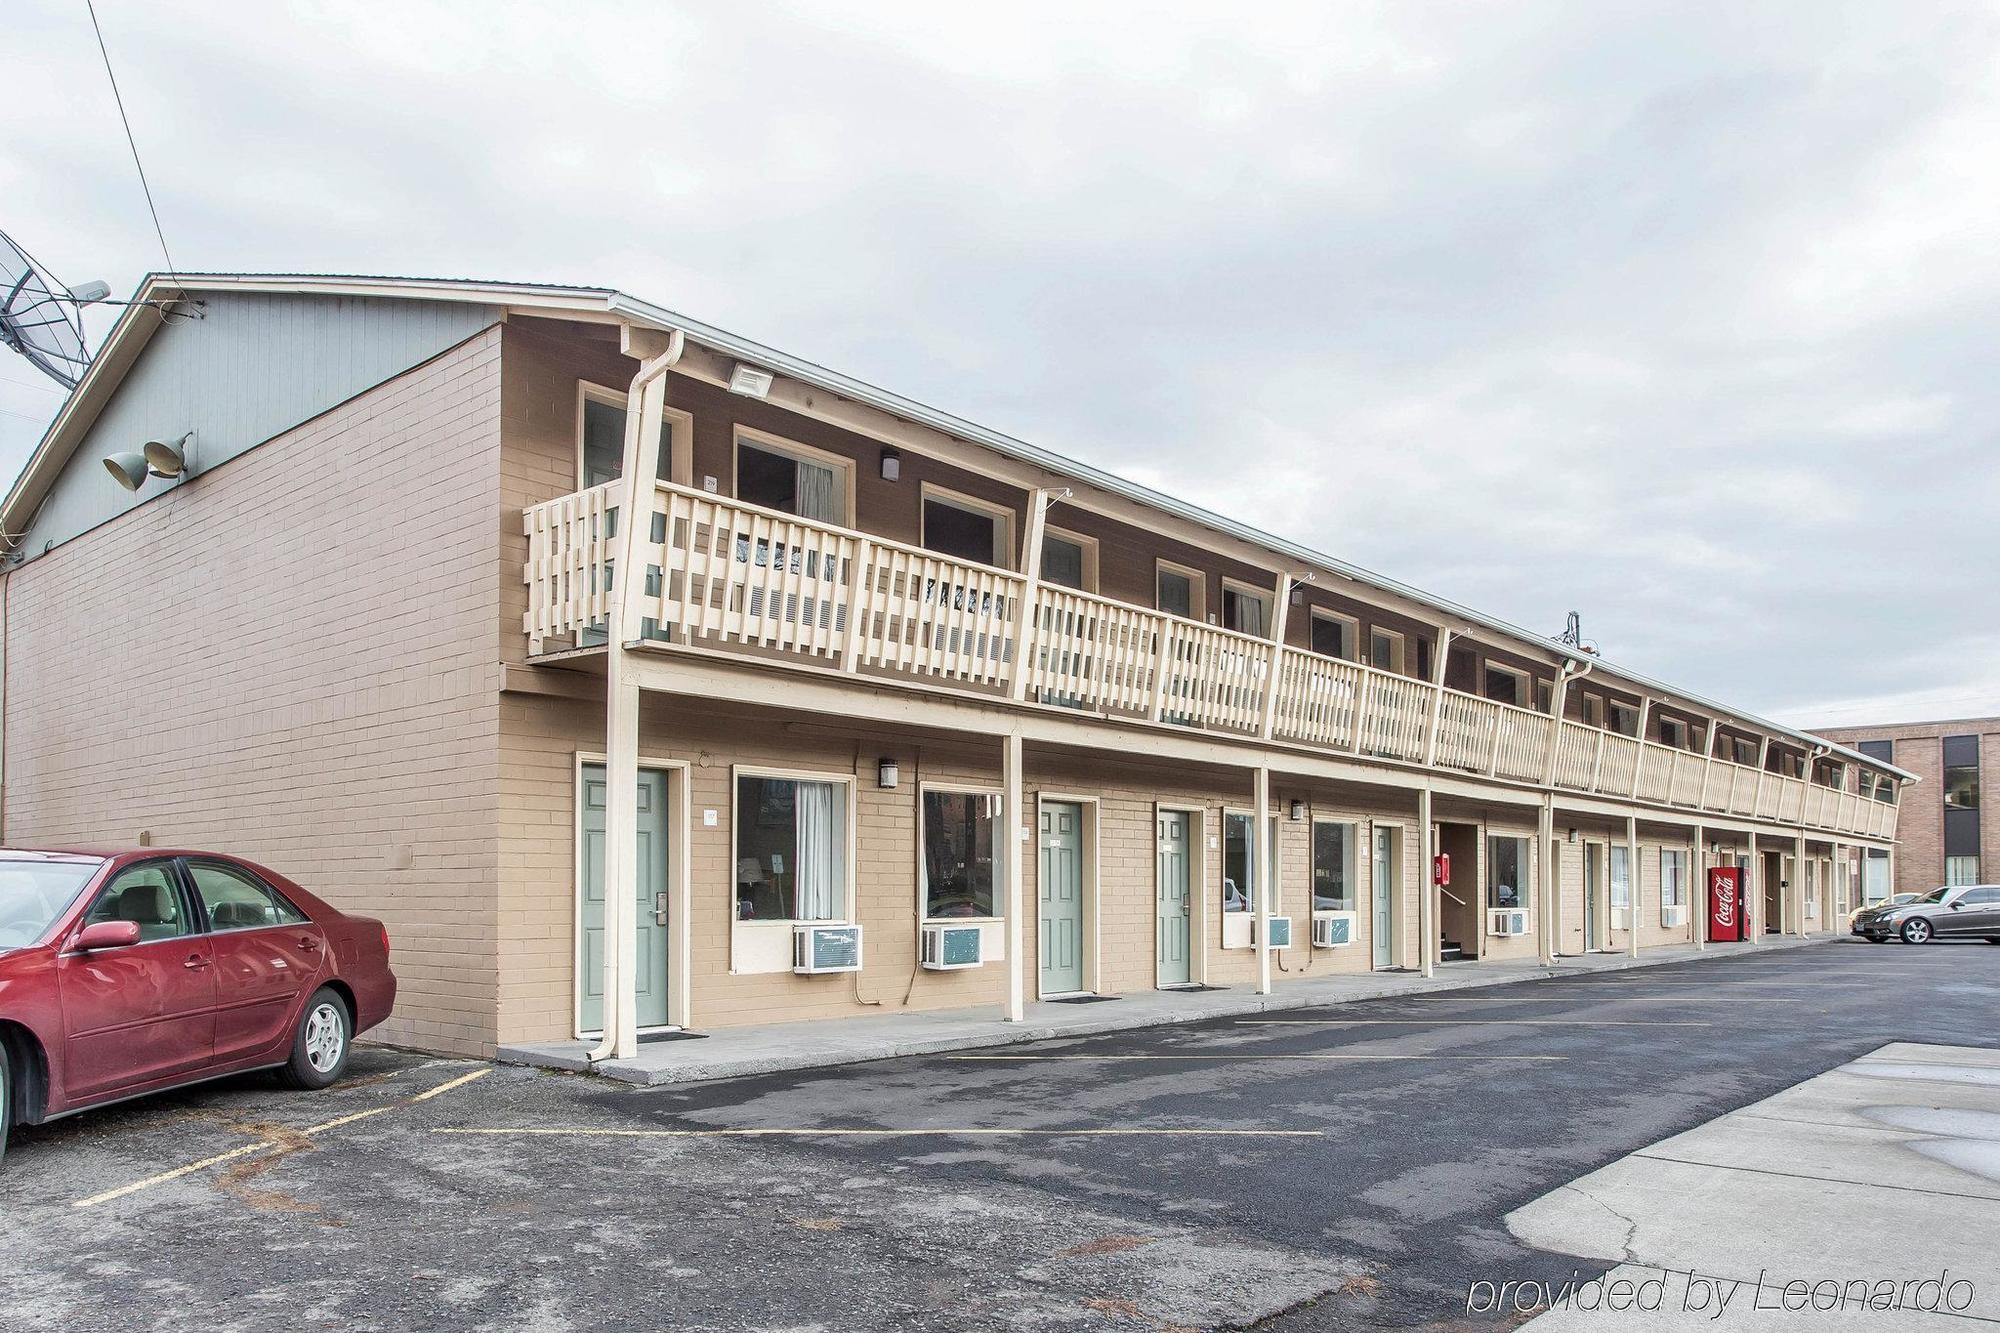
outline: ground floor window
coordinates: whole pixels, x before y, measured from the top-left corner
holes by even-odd
[[[1354,824],[1320,821],[1314,824],[1312,850],[1313,906],[1314,911],[1357,911],[1357,897],[1355,884],[1356,836]]]
[[[735,817],[736,917],[740,921],[845,920],[847,895],[848,793],[845,783],[739,774]]]
[[[1256,892],[1262,877],[1253,873],[1252,817],[1249,813],[1226,812],[1224,818],[1223,908],[1225,912],[1250,912],[1256,910]],[[1274,817],[1268,824],[1269,859],[1274,870],[1278,863],[1277,822]],[[1277,899],[1274,895],[1270,910],[1277,911]],[[1276,882],[1275,873],[1270,877]]]
[[[1660,852],[1661,903],[1663,916],[1667,909],[1683,907],[1686,902],[1686,850],[1664,848]]]
[[[1978,856],[1960,855],[1947,857],[1945,863],[1945,882],[1947,886],[1969,885],[1980,883],[1980,868]]]
[[[1888,852],[1869,848],[1863,862],[1862,871],[1862,900],[1865,906],[1884,902],[1891,894]]]
[[[922,862],[925,918],[995,918],[995,836],[1000,798],[997,794],[925,789],[922,795]]]
[[[1527,906],[1528,839],[1519,837],[1490,836],[1488,843],[1486,886],[1488,907],[1495,909],[1515,909]]]
[[[1629,847],[1620,845],[1611,847],[1609,860],[1610,906],[1614,913],[1631,911],[1632,902]]]

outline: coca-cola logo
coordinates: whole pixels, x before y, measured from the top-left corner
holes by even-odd
[[[1717,887],[1716,898],[1715,920],[1718,927],[1733,928],[1735,912],[1735,897],[1733,886],[1720,883]]]

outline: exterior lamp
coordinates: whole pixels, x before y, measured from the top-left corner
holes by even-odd
[[[893,789],[898,786],[899,778],[899,767],[897,761],[893,759],[885,758],[878,762],[878,786],[883,789]]]
[[[880,457],[880,474],[883,481],[895,482],[900,479],[900,452],[892,448],[883,448]]]
[[[1290,804],[1290,819],[1294,822],[1301,822],[1305,817],[1305,803],[1299,799],[1293,799]]]

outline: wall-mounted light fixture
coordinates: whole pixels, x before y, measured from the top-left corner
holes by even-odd
[[[884,481],[895,482],[900,479],[900,466],[901,456],[899,450],[885,447],[880,454],[880,476]]]
[[[761,400],[767,398],[774,381],[773,373],[742,363],[734,365],[727,389],[732,393]]]
[[[1302,799],[1293,799],[1290,804],[1290,819],[1294,822],[1304,821],[1306,808]]]
[[[878,767],[878,786],[883,789],[893,789],[898,786],[899,778],[899,766],[896,760],[889,758],[879,760]]]
[[[178,481],[193,471],[194,432],[188,432],[174,441],[150,440],[138,452],[126,451],[111,454],[102,459],[106,469],[124,489],[136,493],[151,476]]]

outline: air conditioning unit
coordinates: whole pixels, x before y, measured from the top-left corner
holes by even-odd
[[[1269,918],[1270,948],[1281,949],[1292,947],[1292,924],[1289,916],[1273,916]],[[1256,918],[1252,916],[1252,943],[1256,943]]]
[[[804,975],[857,972],[862,967],[862,928],[858,925],[832,925],[803,924],[794,926],[793,973]]]
[[[1662,905],[1662,925],[1666,928],[1673,928],[1685,925],[1687,920],[1687,910],[1685,906],[1679,905]]]
[[[1526,909],[1491,909],[1489,913],[1489,934],[1502,937],[1515,937],[1527,935],[1529,930],[1529,915]]]
[[[1354,912],[1338,911],[1314,915],[1313,921],[1313,944],[1315,948],[1334,948],[1352,945],[1355,939],[1357,918]]]
[[[984,931],[980,926],[954,925],[925,925],[922,930],[920,961],[922,968],[929,970],[955,970],[977,967],[984,963],[983,950]]]

